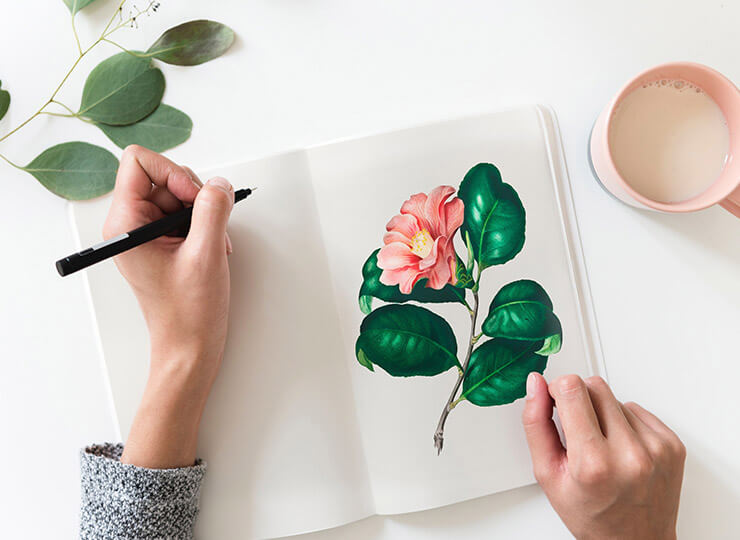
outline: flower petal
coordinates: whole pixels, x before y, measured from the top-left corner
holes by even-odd
[[[407,267],[398,269],[386,270],[383,271],[379,279],[382,284],[389,286],[399,285],[399,289],[402,294],[410,294],[416,282],[420,279],[421,275],[416,267]]]
[[[417,222],[420,229],[425,228],[429,229],[430,225],[426,219],[424,210],[426,202],[428,198],[426,194],[422,193],[418,193],[411,196],[408,200],[404,202],[401,208],[401,215],[411,215],[417,218]]]
[[[400,233],[410,240],[420,229],[419,222],[415,216],[407,214],[401,214],[393,217],[386,225],[386,230],[390,232],[392,231]]]
[[[437,260],[435,265],[427,270],[424,277],[429,278],[426,286],[437,290],[441,289],[450,282],[451,278],[450,266],[444,258],[440,257]]]
[[[431,249],[429,253],[425,258],[420,260],[418,265],[420,270],[425,270],[435,265],[440,254],[444,249],[447,243],[447,239],[444,237],[438,237],[434,242]]]
[[[456,197],[446,203],[445,203],[443,211],[444,212],[445,230],[441,233],[451,239],[455,233],[462,225],[464,218],[464,204],[462,200]]]
[[[435,188],[430,192],[425,204],[424,215],[430,226],[430,232],[433,238],[444,234],[446,228],[445,221],[445,215],[443,211],[444,204],[448,197],[454,193],[455,189],[451,186],[442,185]]]
[[[382,269],[397,269],[406,267],[412,265],[418,268],[419,257],[412,252],[409,246],[401,242],[393,242],[382,247],[378,253],[377,262],[378,267]]]
[[[384,244],[388,244],[392,243],[397,242],[403,243],[411,247],[412,243],[408,237],[401,233],[397,231],[390,231],[385,234],[383,238]]]

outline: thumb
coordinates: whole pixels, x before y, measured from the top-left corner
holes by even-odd
[[[565,451],[561,443],[560,438],[552,418],[553,412],[553,401],[549,394],[547,383],[542,375],[536,372],[531,372],[527,380],[527,397],[522,417],[522,421],[531,455],[535,477],[540,484],[549,480],[558,470],[557,465],[564,459]]]
[[[224,178],[217,177],[208,181],[200,191],[194,200],[191,224],[186,243],[198,252],[203,253],[213,250],[224,253],[224,240],[228,221],[234,202],[234,191],[230,183]]]

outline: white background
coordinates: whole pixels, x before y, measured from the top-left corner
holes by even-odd
[[[586,143],[593,119],[619,86],[638,71],[664,61],[689,60],[705,62],[740,82],[736,45],[740,5],[736,0],[689,2],[685,0],[547,1],[224,0],[207,2],[165,0],[157,16],[143,19],[138,30],[121,30],[118,40],[135,48],[146,48],[165,28],[192,18],[212,18],[232,25],[240,39],[228,56],[197,68],[165,68],[168,84],[165,101],[188,112],[196,123],[192,139],[169,155],[197,169],[242,160],[334,139],[539,101],[551,105],[559,116],[610,381],[619,398],[636,400],[658,414],[681,435],[689,450],[679,527],[681,538],[732,538],[740,527],[740,413],[736,380],[740,372],[740,221],[718,207],[687,216],[648,214],[616,203],[591,178],[586,159]],[[45,191],[33,178],[0,163],[0,344],[2,352],[0,383],[0,535],[9,538],[72,538],[76,535],[78,500],[77,448],[90,442],[114,439],[115,429],[80,275],[60,280],[51,263],[74,248],[65,202]],[[378,517],[310,537],[316,539],[569,538],[536,485],[437,510],[388,518]],[[43,103],[76,57],[68,14],[61,0],[4,2],[0,28],[0,78],[13,97],[10,112],[0,125],[0,134],[15,126]],[[0,152],[23,164],[52,144],[76,138],[115,148],[93,127],[71,119],[41,118],[0,145]],[[117,1],[99,0],[77,18],[83,43],[101,30]],[[59,98],[75,109],[86,72],[116,49],[105,44],[82,63]]]

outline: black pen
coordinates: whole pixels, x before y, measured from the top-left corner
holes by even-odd
[[[189,229],[193,211],[192,207],[188,207],[131,231],[124,233],[79,252],[60,259],[56,263],[56,268],[60,275],[64,277],[99,262],[120,254],[147,242],[176,231],[181,232],[184,236]],[[253,189],[240,189],[235,192],[235,203],[242,201],[253,192]]]

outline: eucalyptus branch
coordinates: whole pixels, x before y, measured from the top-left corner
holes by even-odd
[[[470,315],[471,321],[471,326],[470,335],[467,352],[461,368],[458,372],[458,377],[449,398],[444,407],[434,435],[434,443],[439,456],[442,450],[444,439],[444,428],[448,415],[454,407],[455,400],[468,368],[474,344],[477,340],[475,332],[479,308],[478,285],[477,281],[472,291],[473,297],[473,307]],[[478,275],[478,280],[480,279],[480,269]]]
[[[52,103],[56,103],[55,98],[84,57],[102,42],[108,40],[106,38],[121,28],[134,23],[138,17],[152,10],[156,10],[157,1],[150,1],[148,6],[143,10],[138,10],[127,19],[111,29],[113,23],[117,14],[121,13],[125,0],[122,0],[105,28],[98,39],[87,48],[83,50],[80,45],[73,19],[73,29],[79,50],[78,58],[69,69],[50,97],[35,113],[9,132],[0,137],[0,143],[20,130],[41,114],[47,114],[52,116],[75,117],[80,117],[75,112],[71,115],[63,115],[46,111],[45,108]],[[3,157],[6,161],[11,162]]]

